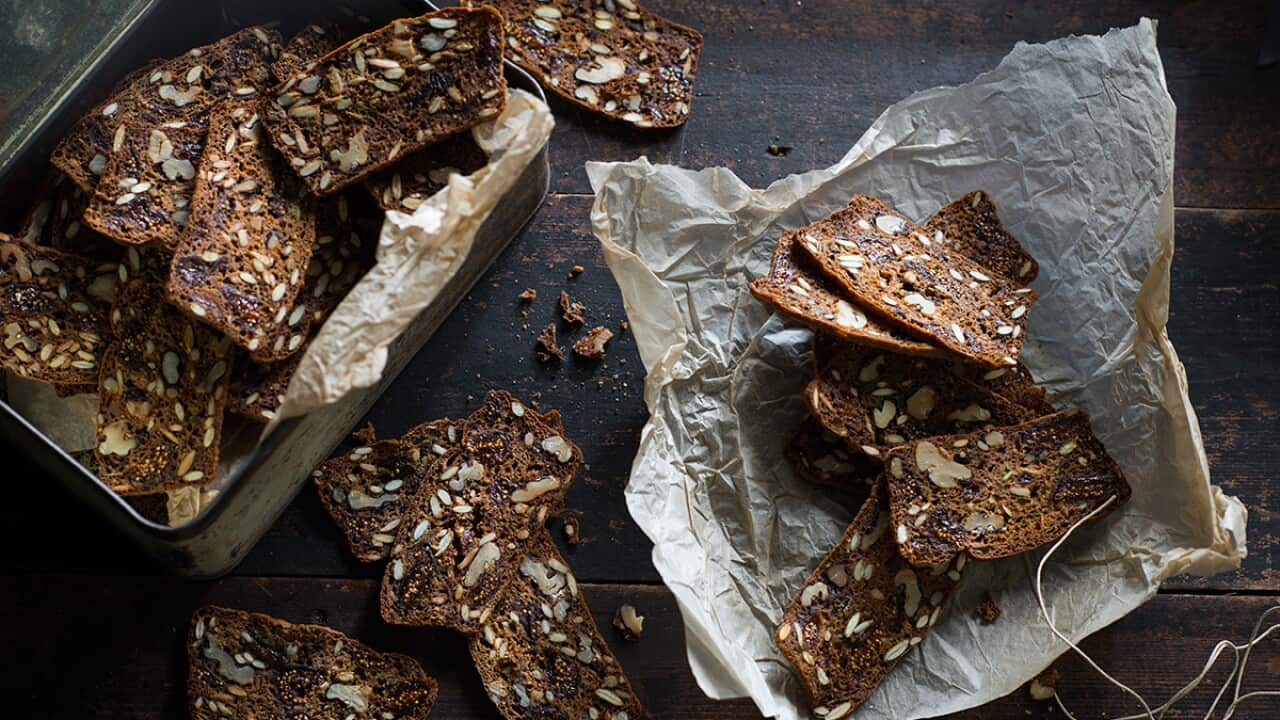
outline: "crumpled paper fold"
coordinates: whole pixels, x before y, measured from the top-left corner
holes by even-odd
[[[963,86],[922,91],[888,109],[838,164],[753,190],[724,167],[695,171],[635,162],[587,165],[596,196],[591,223],[617,282],[646,368],[645,396],[650,412],[626,492],[630,513],[655,543],[653,561],[679,603],[685,623],[689,661],[702,688],[714,698],[751,697],[765,715],[786,719],[810,716],[802,690],[771,638],[785,607],[851,519],[853,510],[796,477],[781,454],[787,436],[805,414],[801,389],[811,376],[810,331],[776,318],[746,290],[750,279],[765,272],[777,236],[837,210],[855,193],[873,193],[919,221],[956,196],[980,187],[991,194],[1008,226],[1042,264],[1024,359],[1057,406],[1082,406],[1135,489],[1131,503],[1101,522],[1081,528],[1046,567],[1046,597],[1056,624],[1075,641],[1115,621],[1153,596],[1162,580],[1178,573],[1212,574],[1237,567],[1245,554],[1245,509],[1212,484],[1182,365],[1166,333],[1174,237],[1172,184],[1175,113],[1158,56],[1154,23],[1145,19],[1132,28],[1032,45],[1020,44],[992,71]],[[1032,586],[1039,553],[971,566],[956,597],[936,629],[855,716],[904,720],[960,711],[1005,695],[1029,680],[1065,650],[1040,617]],[[1000,622],[983,626],[972,611],[989,588],[1005,610]]]

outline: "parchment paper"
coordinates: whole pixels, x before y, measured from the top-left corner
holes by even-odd
[[[873,193],[918,220],[972,188],[990,192],[1007,224],[1042,264],[1024,359],[1058,406],[1083,406],[1135,489],[1131,503],[1105,520],[1081,529],[1046,568],[1046,596],[1057,624],[1075,641],[1105,626],[1151,598],[1162,580],[1177,573],[1211,574],[1237,567],[1245,553],[1245,509],[1212,485],[1182,366],[1166,333],[1174,236],[1172,184],[1175,108],[1167,92],[1152,21],[1132,28],[1036,45],[1019,44],[995,69],[964,86],[923,91],[889,108],[837,165],[752,190],[725,168],[691,171],[639,161],[587,166],[596,197],[591,220],[619,286],[648,373],[644,394],[651,413],[626,492],[630,513],[655,543],[653,562],[678,600],[685,622],[689,662],[702,688],[714,698],[750,696],[765,715],[788,719],[809,716],[802,690],[772,641],[772,631],[789,601],[853,516],[826,492],[795,477],[780,451],[804,413],[801,388],[811,376],[809,331],[782,321],[747,293],[748,280],[765,272],[778,235],[831,213],[856,193]],[[1039,616],[1031,583],[1039,553],[972,566],[939,626],[857,713],[860,718],[920,718],[976,706],[1017,689],[1063,651]],[[992,589],[1005,614],[990,626],[978,623],[972,608]]]
[[[489,157],[487,166],[468,176],[453,174],[447,186],[410,213],[388,212],[380,233],[376,264],[344,299],[306,349],[275,420],[262,431],[262,439],[284,418],[300,415],[336,401],[353,389],[371,386],[382,377],[388,347],[438,295],[469,255],[478,229],[551,136],[554,121],[546,104],[527,92],[512,89],[505,112],[493,121],[472,129],[473,137]],[[67,452],[93,448],[97,395],[57,398],[51,387],[7,375],[10,404]],[[169,494],[170,525],[179,525],[194,518],[221,486],[229,471],[248,453],[253,443],[224,443],[218,478],[201,492],[189,489]]]

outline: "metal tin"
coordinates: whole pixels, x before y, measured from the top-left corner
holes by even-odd
[[[542,204],[549,187],[549,168],[545,146],[482,226],[467,261],[438,297],[390,347],[383,379],[373,387],[351,392],[339,402],[302,417],[283,421],[276,431],[235,466],[218,495],[193,521],[171,528],[148,520],[18,414],[8,403],[0,401],[0,432],[44,471],[173,572],[194,577],[215,577],[233,569],[305,485],[311,470],[334,450]],[[0,146],[16,150],[0,160],[0,197],[27,197],[47,170],[47,159],[58,138],[126,72],[153,57],[169,57],[251,24],[278,24],[286,36],[309,21],[334,17],[355,28],[374,29],[397,17],[414,16],[433,9],[429,2],[361,2],[357,13],[342,3],[313,0],[263,3],[235,0],[188,4],[177,0],[134,2],[137,14],[114,24],[120,32],[110,41],[96,44],[95,57],[83,59],[84,73],[69,73],[56,93],[57,99],[38,117],[9,129],[19,135]],[[536,81],[509,62],[506,67],[509,84],[546,100]],[[5,208],[2,227],[15,227],[22,203]]]

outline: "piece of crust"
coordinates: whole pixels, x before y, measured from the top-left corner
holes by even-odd
[[[278,361],[296,352],[307,337],[307,328],[297,326],[304,318],[291,316],[315,243],[315,203],[268,145],[253,105],[228,101],[211,112],[205,152],[200,161],[188,224],[175,250],[167,286],[168,299],[182,311],[227,335],[259,361]]]
[[[787,608],[775,632],[775,643],[795,669],[807,692],[815,716],[823,720],[838,720],[850,716],[937,623],[960,578],[966,561],[962,554],[953,564],[927,568],[913,568],[899,554],[891,529],[889,505],[882,481],[878,483],[832,551],[822,561]]]
[[[1018,362],[1030,308],[1036,299],[1035,291],[986,269],[963,255],[933,242],[900,214],[870,196],[858,195],[844,208],[825,219],[800,229],[796,248],[820,267],[823,274],[868,312],[876,314],[879,319],[976,363],[991,367],[1013,366]]]
[[[369,179],[364,185],[384,211],[394,210],[411,213],[427,200],[445,187],[453,174],[469,176],[486,165],[489,160],[470,133],[463,133],[414,153]]]
[[[487,622],[469,642],[471,655],[488,695],[506,720],[534,720],[540,718],[598,718],[602,720],[638,720],[644,717],[643,710],[620,665],[600,633],[572,573],[545,528],[539,528],[530,540],[530,547],[510,585]]]
[[[263,111],[273,142],[314,193],[324,195],[347,187],[415,152],[498,116],[506,107],[507,89],[502,67],[502,16],[490,9],[452,8],[414,18],[402,19],[348,42],[274,88]]]
[[[158,245],[172,253],[189,216],[196,172],[204,147],[206,128],[194,123],[178,121],[155,127],[126,122],[122,124],[123,138],[109,158],[92,198],[82,216],[85,224],[96,232],[128,245]]]
[[[982,427],[1018,424],[1036,417],[1034,412],[955,374],[950,363],[926,358],[914,358],[853,346],[826,364],[806,387],[804,395],[812,415],[828,430],[871,457],[879,458],[890,448],[921,438],[963,432]]]
[[[437,698],[438,686],[414,659],[403,655],[378,652],[332,629],[314,625],[296,625],[265,615],[207,605],[195,613],[185,642],[189,668],[187,691],[192,720],[224,720],[228,718],[306,718],[310,720],[349,720],[353,718],[394,718],[398,720],[426,720]]]
[[[948,355],[943,350],[882,323],[843,296],[841,291],[795,249],[798,231],[789,231],[780,238],[774,252],[769,274],[752,280],[748,288],[754,296],[786,315],[811,326],[814,330],[849,343],[872,346],[901,354],[940,357]]]
[[[417,426],[406,438],[368,443],[322,463],[313,473],[317,491],[327,511],[344,533],[354,555],[361,561],[372,562],[388,557],[400,526],[405,499],[414,497],[423,475],[431,469],[435,459],[445,454],[460,438],[460,423],[449,419],[443,419]]]
[[[935,243],[951,249],[992,270],[1025,286],[1035,280],[1039,271],[1038,263],[1005,228],[988,193],[979,190],[970,192],[940,209],[922,224],[920,229]]]
[[[880,471],[879,465],[868,460],[864,454],[852,451],[843,440],[827,430],[812,416],[806,416],[791,436],[784,449],[784,455],[801,477],[815,484],[839,487],[857,487],[873,484]]]
[[[558,431],[506,392],[492,390],[464,425],[460,444],[440,459],[422,481],[410,507],[406,507],[381,588],[381,617],[392,624],[442,626],[473,634],[487,620],[527,551],[530,534],[543,526],[547,518],[562,512],[564,496],[582,459],[581,452]]]
[[[1122,472],[1093,432],[1086,411],[1074,408],[1019,425],[973,433],[925,439],[893,450],[887,457],[888,479],[896,538],[904,556],[914,564],[927,565],[946,562],[962,552],[979,559],[996,559],[1023,553],[1058,540],[1071,526],[1114,496],[1109,512],[1127,501],[1132,492]]]
[[[120,494],[143,494],[212,482],[216,478],[221,433],[233,356],[230,340],[173,309],[163,301],[164,258],[153,253],[143,259],[137,249],[129,248],[112,316],[115,338],[104,355],[100,380],[95,451],[101,480]]]
[[[132,121],[143,125],[156,126],[175,121],[203,122],[203,118],[218,101],[228,97],[254,97],[270,83],[270,64],[279,52],[280,36],[274,31],[255,26],[237,32],[208,45],[202,46],[143,71],[135,71],[100,103],[81,118],[53,152],[51,163],[70,178],[86,193],[92,193],[110,157],[123,137],[123,122]]]
[[[602,326],[598,326],[588,331],[573,344],[573,352],[579,356],[587,359],[598,360],[604,357],[606,344],[613,338],[613,332]]]
[[[506,21],[508,58],[537,77],[545,88],[565,99],[595,113],[643,128],[668,128],[680,126],[688,119],[703,38],[697,31],[661,17],[631,0],[602,3],[571,2],[566,0],[475,0],[471,4],[492,6],[501,11]]]
[[[106,346],[112,335],[109,319],[110,306],[115,296],[118,267],[115,263],[105,263],[39,246],[0,234],[0,332],[4,341],[0,345],[0,365],[19,376],[36,381],[68,386],[96,385]]]
[[[277,58],[270,68],[275,82],[283,83],[296,74],[304,71],[310,64],[342,45],[342,31],[336,23],[329,21],[310,24],[289,39],[282,47]]]

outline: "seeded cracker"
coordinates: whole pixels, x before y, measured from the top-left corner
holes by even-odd
[[[813,417],[807,416],[793,434],[784,449],[784,455],[802,478],[815,484],[839,487],[858,487],[872,484],[881,470],[861,453],[855,453],[838,437],[827,430]]]
[[[1011,425],[1033,419],[1033,412],[956,375],[946,361],[906,357],[855,346],[850,347],[823,367],[805,389],[805,398],[811,413],[826,429],[872,457],[879,457],[890,448],[920,438],[966,431],[987,426]]]
[[[41,245],[96,260],[117,262],[123,253],[120,245],[87,227],[82,221],[82,216],[90,201],[91,195],[83,191],[64,175],[54,170],[42,183],[35,204],[24,219],[19,236],[25,241],[35,245]]]
[[[1015,365],[1019,356],[1029,310],[1036,297],[1035,292],[990,271],[962,255],[934,243],[907,220],[872,197],[858,195],[842,210],[799,231],[798,249],[821,267],[823,273],[869,312],[875,313],[884,321],[921,336],[976,363],[992,367]]]
[[[50,161],[86,192],[93,192],[110,156],[122,140],[122,123],[129,121],[155,126],[174,121],[201,122],[215,102],[227,97],[252,98],[269,83],[269,66],[279,51],[279,34],[260,27],[250,27],[211,44],[197,48],[158,65],[149,72],[136,72],[79,121],[54,151]]]
[[[90,203],[83,214],[83,221],[94,230],[119,242],[134,245],[156,244],[172,252],[189,217],[196,170],[202,154],[206,131],[203,126],[179,121],[153,128],[127,122],[122,124],[124,135],[117,152],[111,153]]]
[[[273,89],[264,117],[274,143],[315,194],[327,194],[346,187],[410,154],[498,116],[506,106],[507,89],[502,70],[502,19],[494,10],[453,8],[410,19],[403,19],[347,43]]]
[[[338,457],[328,460],[313,472],[318,493],[327,511],[345,534],[355,556],[361,561],[372,562],[387,558],[401,522],[404,498],[413,497],[425,472],[460,439],[460,424],[453,420],[443,419],[418,426],[403,439],[378,441],[358,447]]]
[[[143,258],[135,248],[129,248],[121,275],[124,281],[111,314],[116,337],[105,353],[100,381],[96,449],[100,478],[119,494],[142,494],[211,482],[216,476],[221,431],[232,359],[231,344],[226,338],[178,312],[163,301],[164,258],[154,254]]]
[[[889,509],[883,483],[878,483],[831,553],[822,561],[785,612],[774,636],[778,647],[795,668],[809,696],[814,715],[821,720],[836,720],[847,717],[863,703],[901,660],[917,645],[937,622],[961,576],[966,558],[961,554],[954,564],[927,568],[912,568],[898,553],[890,528]]]
[[[1023,285],[1028,285],[1038,276],[1039,264],[1004,227],[989,194],[982,191],[973,191],[941,208],[921,225],[921,231],[935,243],[949,247],[984,266]]]
[[[306,338],[305,331],[291,326],[290,314],[315,244],[315,204],[269,146],[251,104],[225,102],[211,113],[208,138],[197,176],[190,221],[175,251],[167,289],[170,302],[192,316],[224,333],[260,361],[279,360],[296,352]]]
[[[1112,496],[1116,498],[1107,512],[1128,500],[1131,490],[1120,469],[1091,430],[1088,414],[1076,408],[1022,424],[963,435],[929,438],[893,450],[887,458],[889,488],[896,538],[903,554],[916,565],[944,562],[966,552],[976,559],[996,559],[1026,552],[1059,539],[1073,525]]]
[[[538,720],[544,718],[597,718],[601,720],[642,720],[643,711],[619,664],[598,629],[572,573],[555,546],[547,530],[539,528],[530,541],[531,549],[520,563],[518,572],[490,619],[470,641],[471,654],[489,696],[506,720]]]
[[[463,133],[408,156],[390,168],[375,175],[366,182],[366,187],[384,211],[396,210],[410,213],[446,186],[451,176],[455,174],[470,175],[487,165],[487,157],[469,133]]]
[[[472,5],[489,5],[501,11],[505,20],[509,58],[541,80],[545,88],[588,110],[644,128],[667,128],[682,125],[688,118],[693,95],[693,85],[704,38],[696,31],[662,18],[631,0],[586,3],[563,0],[480,0]]]
[[[223,720],[227,718],[279,718],[317,720],[350,720],[354,718],[409,720],[426,720],[437,698],[438,686],[413,659],[402,655],[378,652],[332,629],[311,625],[295,625],[264,615],[211,606],[196,611],[186,642],[189,665],[188,698],[192,720]]]
[[[841,292],[803,257],[795,253],[796,230],[783,234],[776,247],[768,276],[753,279],[749,287],[754,296],[788,316],[810,325],[814,330],[844,341],[876,347],[908,355],[943,356],[944,351],[926,342],[913,339],[894,329],[887,327],[842,296]]]
[[[60,385],[96,385],[104,349],[112,333],[108,320],[109,307],[115,295],[118,269],[115,263],[103,263],[31,244],[0,234],[0,320],[4,346],[0,350],[0,365],[19,376],[33,380]]]
[[[286,42],[282,48],[277,59],[271,66],[272,75],[277,82],[285,82],[292,76],[304,70],[308,65],[342,45],[340,28],[334,22],[324,22],[309,25]]]
[[[971,382],[987,389],[1031,411],[1033,417],[1052,414],[1057,411],[1047,399],[1045,390],[1037,385],[1028,368],[1022,364],[1005,368],[988,369],[962,363],[953,363],[953,372]]]
[[[382,619],[394,624],[451,627],[474,634],[489,616],[528,549],[530,534],[543,526],[547,518],[562,512],[564,495],[582,459],[580,451],[555,428],[503,391],[490,391],[479,409],[464,423],[461,444],[442,457],[424,477],[411,505],[407,505],[381,588]]]

